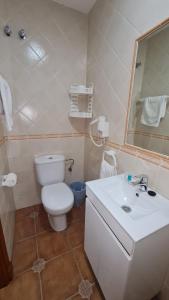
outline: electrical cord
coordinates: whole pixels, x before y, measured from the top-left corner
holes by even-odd
[[[92,126],[94,123],[94,121],[90,123],[89,126],[89,135],[91,140],[96,147],[100,147],[104,146],[105,142],[105,138],[102,139],[102,143],[98,144],[98,142],[97,144],[92,135]]]

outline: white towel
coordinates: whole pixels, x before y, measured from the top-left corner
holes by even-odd
[[[6,125],[8,131],[11,131],[13,126],[12,109],[12,98],[10,88],[6,80],[1,76],[0,77],[0,90],[2,105],[3,107],[3,111],[5,115]]]
[[[100,170],[100,178],[104,178],[114,176],[112,175],[117,175],[117,163],[116,156],[114,151],[110,150],[111,151],[104,151],[103,154]],[[105,160],[105,155],[107,155],[111,157],[113,161],[113,164],[111,164]]]
[[[141,117],[141,123],[148,126],[159,127],[160,122],[161,118],[164,118],[165,116],[166,110],[166,106],[167,100],[169,97],[169,96],[163,95],[164,96],[148,97],[141,100],[144,102],[143,107],[143,109]]]

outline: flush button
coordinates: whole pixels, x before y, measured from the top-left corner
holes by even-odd
[[[49,160],[50,158],[50,160],[54,158],[52,157],[48,157]]]

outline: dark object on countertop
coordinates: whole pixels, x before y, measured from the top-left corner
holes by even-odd
[[[150,196],[155,197],[156,196],[156,192],[155,192],[151,190],[149,191],[148,192],[148,193]]]

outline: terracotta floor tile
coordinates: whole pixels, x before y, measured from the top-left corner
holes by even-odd
[[[30,214],[34,211],[34,207],[32,205],[31,207],[27,207],[22,209],[16,210],[16,222],[24,221],[25,217],[29,217]]]
[[[84,238],[84,224],[81,222],[74,222],[76,223],[72,223],[68,228],[66,232],[67,234],[70,245],[73,247],[80,246],[78,245],[83,244]]]
[[[73,208],[67,215],[68,220],[68,224],[72,224],[70,223],[77,221],[82,221],[83,219],[83,212],[81,208],[82,207],[73,207]]]
[[[49,223],[47,214],[46,212],[41,210],[39,213],[39,214],[36,220],[36,231],[37,233],[46,232],[46,231],[48,232],[53,231]]]
[[[85,216],[85,204],[86,206],[85,202],[80,206],[82,215]]]
[[[74,252],[75,258],[77,262],[81,273],[84,279],[86,279],[90,281],[91,283],[95,281],[95,277],[93,273],[91,268],[84,251],[82,246],[79,247],[74,249]]]
[[[90,300],[105,300],[105,299],[101,292],[99,288],[95,286],[93,286],[93,292],[91,296]],[[83,298],[79,295],[76,296],[71,299],[74,300],[81,300],[85,298]]]
[[[39,257],[43,258],[46,260],[47,260],[62,254],[69,250],[69,249],[65,232],[61,233],[57,232],[59,233],[52,231],[54,232],[45,233],[38,236],[37,239],[39,255]]]
[[[32,267],[33,263],[37,258],[36,243],[35,239],[29,239],[22,242],[16,243],[15,243],[14,247],[13,256],[13,260],[14,274],[16,274],[24,271]]]
[[[31,218],[27,216],[28,217],[26,217],[22,220],[16,221],[15,230],[15,241],[17,241],[31,236],[35,234],[35,228],[34,219]]]
[[[29,299],[34,300],[40,300],[39,274],[28,271],[18,276],[18,274],[32,267],[37,258],[35,239],[37,241],[39,257],[44,258],[46,261],[59,255],[59,256],[46,264],[44,269],[41,273],[43,285],[44,296],[44,300],[63,300],[77,293],[81,277],[74,259],[76,259],[84,278],[94,282],[90,268],[83,252],[83,248],[74,249],[74,258],[72,253],[65,253],[71,250],[70,246],[74,248],[82,244],[84,237],[84,206],[79,208],[74,208],[69,215],[70,223],[68,229],[63,232],[58,233],[53,231],[49,224],[47,215],[42,205],[42,204],[17,211],[14,251],[13,257],[14,273],[17,277],[5,288],[0,291],[0,300],[4,300],[8,299],[15,300],[25,300]],[[38,213],[38,215],[35,214],[35,219],[30,216],[32,212]],[[31,238],[31,236],[37,234],[36,238]],[[26,240],[18,242],[20,240],[24,239],[27,238]],[[96,300],[98,298],[92,298],[92,300]],[[36,232],[35,229],[35,223],[36,225]]]
[[[66,254],[48,263],[47,264],[45,268],[42,272],[42,276],[43,290],[44,300],[64,300],[77,292],[79,283],[80,283],[81,279],[77,268],[73,258],[72,254]]]
[[[18,277],[14,280],[6,287],[2,289],[0,289],[0,299],[3,300],[40,300],[40,293],[39,278],[37,273],[33,273],[32,271],[28,272],[27,272]]]
[[[93,293],[90,300],[105,300],[105,298],[102,293],[99,286],[95,285],[93,288]]]
[[[41,213],[45,211],[43,205],[41,204],[36,204],[38,205],[34,205],[34,211]]]

